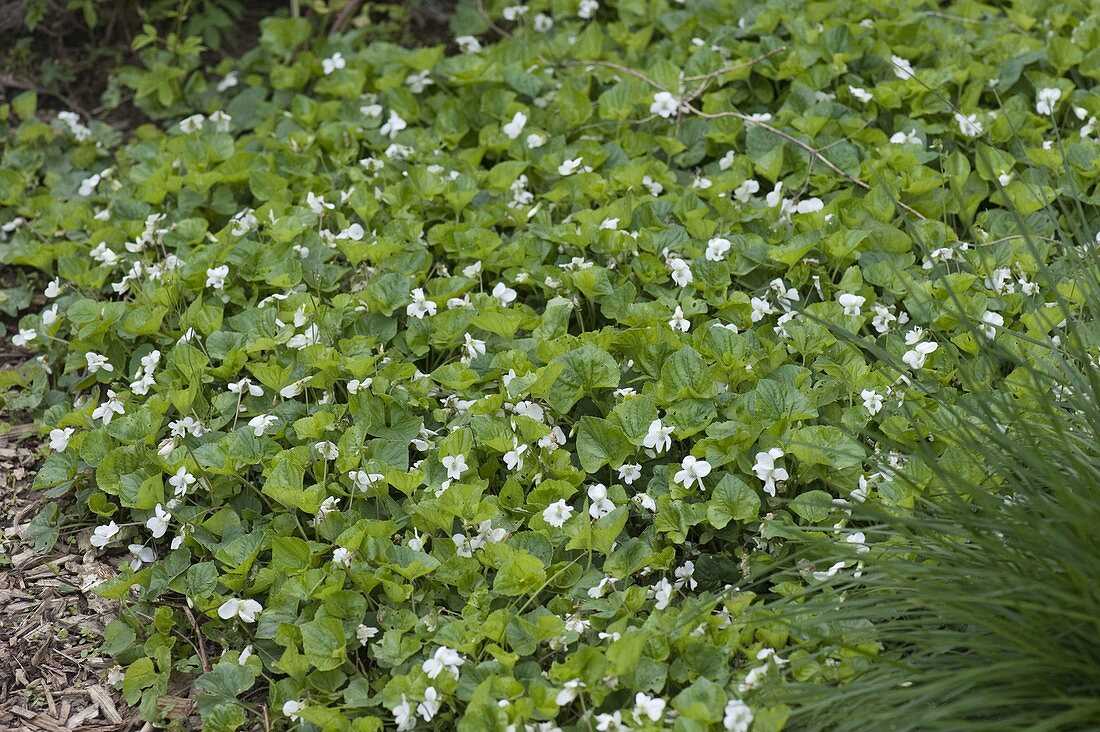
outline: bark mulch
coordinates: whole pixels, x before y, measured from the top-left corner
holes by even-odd
[[[99,732],[151,729],[123,704],[118,693],[106,680],[112,661],[97,651],[102,630],[115,615],[115,603],[96,597],[90,589],[97,583],[116,574],[117,570],[91,553],[60,543],[46,553],[35,552],[27,536],[28,524],[45,501],[30,488],[36,461],[33,425],[21,425],[0,436],[0,590],[0,730],[29,730]]]

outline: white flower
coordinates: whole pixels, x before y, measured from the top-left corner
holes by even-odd
[[[502,282],[497,282],[492,291],[492,295],[502,307],[508,307],[511,303],[515,301],[517,297],[517,291],[509,287]]]
[[[596,585],[588,589],[587,593],[590,598],[595,599],[599,599],[603,597],[609,589],[613,589],[613,586],[616,581],[613,577],[608,576],[604,576]]]
[[[670,449],[672,441],[671,437],[674,427],[670,425],[666,427],[662,423],[660,419],[655,419],[650,424],[647,430],[647,434],[643,439],[643,446],[654,451],[658,454]]]
[[[625,463],[618,470],[618,478],[627,485],[632,485],[637,479],[641,477],[641,465],[637,464]]]
[[[407,128],[407,122],[395,111],[391,109],[388,121],[381,126],[380,132],[383,136],[387,136],[391,139],[394,139],[398,133]]]
[[[180,467],[173,476],[169,478],[168,482],[174,489],[174,494],[178,497],[185,495],[190,487],[197,481],[196,477],[188,472],[187,467]]]
[[[250,623],[255,622],[257,615],[263,611],[261,604],[255,600],[249,599],[243,600],[231,597],[220,605],[217,612],[218,616],[224,620],[228,620],[236,616],[245,623]]]
[[[346,566],[350,566],[353,553],[349,550],[343,547],[338,547],[333,550],[333,562],[339,564]]]
[[[873,99],[873,94],[862,88],[849,85],[849,90],[853,97],[865,104],[870,103]]]
[[[117,399],[116,393],[113,390],[107,389],[107,400],[94,409],[91,415],[93,419],[101,419],[104,425],[108,425],[112,420],[115,414],[125,414],[125,409],[121,401]]]
[[[296,700],[287,700],[282,706],[282,714],[293,721],[297,721],[300,719],[299,714],[305,707],[305,705],[302,701]]]
[[[246,665],[247,660],[253,656],[253,646],[250,644],[244,647],[240,653],[238,659],[238,664],[242,666]]]
[[[236,71],[230,71],[223,79],[219,81],[216,87],[217,91],[220,93],[238,85],[239,81],[238,76]]]
[[[220,109],[210,115],[209,120],[214,123],[216,132],[224,133],[229,132],[232,119],[230,115]]]
[[[751,296],[750,301],[751,312],[750,316],[751,322],[758,322],[763,319],[766,315],[774,314],[776,312],[772,306],[767,300]]]
[[[363,227],[358,223],[353,223],[341,231],[336,236],[336,240],[346,240],[361,241],[364,237],[366,233]],[[308,248],[304,249],[308,252]]]
[[[502,10],[502,14],[505,20],[514,21],[528,12],[529,8],[524,5],[518,5],[506,7]]]
[[[869,552],[870,548],[866,546],[866,534],[860,530],[849,535],[845,538],[845,542],[852,545],[858,554],[865,554]]]
[[[901,131],[894,133],[889,139],[890,144],[914,144],[921,145],[922,143],[920,139],[917,135],[915,129],[912,129],[908,132]]]
[[[720,170],[725,171],[729,169],[732,165],[736,156],[735,151],[731,149],[727,151],[725,155],[719,160],[719,166]]]
[[[529,401],[521,401],[515,404],[514,410],[517,415],[526,417],[534,420],[540,422],[544,421],[545,415],[545,411],[539,404]]]
[[[366,646],[370,640],[376,636],[380,632],[377,628],[363,624],[360,624],[356,630],[356,637],[362,646]]]
[[[102,179],[100,174],[94,174],[87,178],[83,179],[79,187],[78,194],[83,197],[87,197],[91,195],[99,184]]]
[[[58,297],[61,293],[60,278],[53,278],[47,285],[44,291],[44,296],[51,299]]]
[[[596,730],[599,732],[627,732],[630,728],[623,725],[621,710],[610,713],[605,713],[597,714],[595,718],[596,724]]]
[[[666,703],[663,699],[651,696],[642,692],[638,692],[635,697],[635,708],[633,713],[634,719],[640,723],[646,718],[653,722],[657,722],[661,720],[663,716]]]
[[[134,572],[140,570],[142,565],[154,562],[156,559],[156,554],[154,549],[143,545],[135,543],[128,545],[128,550],[134,556],[129,565]]]
[[[682,259],[674,257],[668,260],[668,265],[672,279],[681,287],[685,287],[693,281],[693,275],[689,265]]]
[[[602,484],[596,484],[588,487],[587,494],[591,502],[589,510],[590,516],[594,519],[598,519],[611,513],[616,508],[614,504],[607,496],[607,488]]]
[[[263,389],[259,386],[252,383],[250,378],[246,377],[238,381],[227,384],[227,390],[231,393],[241,394],[243,396],[246,392],[252,396],[256,397],[263,396]]]
[[[422,319],[425,315],[430,316],[434,316],[437,311],[437,305],[434,301],[428,300],[424,291],[422,288],[415,288],[411,293],[413,302],[408,305],[406,309],[406,314],[411,317]]]
[[[566,442],[566,437],[560,426],[554,425],[550,433],[538,440],[538,446],[547,449],[550,453],[561,447]]]
[[[255,436],[258,437],[262,436],[269,427],[278,421],[278,417],[274,415],[261,414],[253,418],[248,422],[248,426],[252,428]]]
[[[564,524],[571,516],[574,511],[572,507],[568,505],[564,499],[562,499],[548,506],[544,511],[542,515],[543,520],[550,525],[556,528],[561,528]]]
[[[674,573],[677,579],[674,585],[674,589],[681,589],[686,586],[693,591],[698,586],[698,582],[693,577],[695,569],[693,561],[688,560],[680,567],[676,568]]]
[[[333,496],[329,496],[323,500],[316,513],[314,521],[315,524],[325,519],[329,514],[339,510],[339,499]]]
[[[823,210],[824,204],[820,198],[814,197],[799,201],[795,206],[795,213],[801,214],[817,212]]]
[[[465,663],[465,659],[457,652],[445,646],[441,646],[436,649],[432,657],[422,663],[422,669],[430,679],[435,679],[445,670],[451,672],[457,679],[459,676],[459,667]]]
[[[961,133],[968,137],[976,137],[982,134],[984,129],[981,123],[979,122],[976,114],[967,115],[965,116],[960,113],[955,113],[954,117],[959,126]]]
[[[75,432],[75,428],[70,427],[64,429],[56,428],[51,430],[49,434],[49,447],[56,452],[62,452],[67,448],[70,438]]]
[[[18,333],[12,338],[12,343],[17,347],[23,347],[29,342],[35,339],[38,335],[36,329],[19,329]],[[45,317],[43,317],[43,321],[45,321]]]
[[[876,415],[883,407],[884,400],[881,394],[874,390],[861,390],[861,397],[863,400],[863,405],[872,416]]]
[[[416,725],[416,721],[412,704],[408,700],[405,694],[402,694],[400,703],[391,710],[394,714],[397,732],[404,732],[414,729]]]
[[[913,77],[915,73],[910,61],[902,57],[895,55],[891,55],[891,61],[894,68],[894,72],[897,77],[903,80],[907,80]]]
[[[652,588],[652,594],[655,600],[655,610],[661,610],[666,609],[671,603],[672,596],[674,589],[671,583],[665,578],[661,578],[657,584]]]
[[[469,359],[473,359],[486,353],[486,349],[485,342],[481,340],[472,337],[469,333],[464,333],[464,348]]]
[[[532,149],[536,149],[542,147],[547,141],[546,137],[537,133],[532,133],[527,136],[526,141],[527,146]]]
[[[523,466],[523,455],[528,449],[528,445],[520,444],[514,437],[513,444],[513,449],[504,454],[504,461],[508,469],[512,471],[522,470]]]
[[[859,316],[861,313],[861,308],[866,301],[865,297],[856,295],[849,293],[842,293],[837,298],[837,302],[842,306],[844,314],[850,316]]]
[[[723,260],[731,248],[731,243],[728,239],[718,237],[709,239],[705,255],[706,260],[717,262]]]
[[[382,480],[386,477],[380,473],[369,473],[362,470],[356,471],[349,471],[348,476],[361,492],[365,492],[377,482]]]
[[[905,352],[902,357],[903,362],[914,370],[918,370],[924,366],[927,356],[938,349],[938,344],[934,342],[921,342],[914,345],[914,348]]]
[[[319,216],[323,214],[326,209],[331,210],[335,208],[335,205],[326,201],[323,196],[311,192],[307,192],[307,205],[313,213]]]
[[[475,36],[469,35],[462,35],[455,38],[456,43],[462,53],[477,53],[481,51],[482,47],[479,41]]]
[[[595,14],[599,7],[597,0],[581,0],[577,12],[578,17],[582,19],[591,19]]]
[[[704,488],[702,479],[710,474],[712,467],[709,462],[695,458],[694,456],[688,455],[683,460],[681,464],[681,469],[674,475],[674,482],[681,484],[686,488],[690,489],[695,482],[698,482],[700,490]]]
[[[817,581],[822,582],[836,575],[838,571],[845,567],[845,561],[840,561],[835,563],[826,571],[816,571],[812,572],[812,577]]]
[[[724,709],[724,713],[723,726],[725,730],[732,732],[748,732],[751,724],[754,718],[754,714],[747,704],[738,699],[733,699],[728,702]]]
[[[224,288],[225,282],[229,272],[229,267],[226,265],[220,265],[220,266],[206,270],[206,287],[211,287],[216,290],[220,290]]]
[[[655,114],[666,119],[676,115],[681,101],[668,91],[662,91],[656,93],[649,109],[650,113]]]
[[[181,131],[186,134],[198,131],[202,129],[205,119],[204,115],[200,114],[194,114],[180,121],[179,126]]]
[[[94,352],[87,352],[85,356],[87,367],[89,373],[95,373],[101,370],[108,372],[114,372],[113,365],[109,363],[107,357]]]
[[[155,514],[146,521],[145,525],[151,532],[153,538],[158,539],[164,536],[167,531],[168,523],[172,517],[170,513],[166,511],[160,503],[157,503],[155,507]]]
[[[742,203],[748,203],[754,194],[758,193],[760,189],[760,184],[756,181],[752,179],[747,179],[740,184],[734,191],[734,197]]]
[[[320,456],[326,460],[335,460],[339,455],[339,449],[335,444],[329,441],[319,441],[314,444],[314,448]]]
[[[576,699],[580,689],[587,685],[579,679],[573,679],[566,682],[563,687],[556,696],[555,701],[558,707],[566,706]]]
[[[424,693],[424,699],[417,707],[417,712],[426,722],[430,722],[438,713],[441,707],[440,695],[434,687],[428,687]]]
[[[90,540],[91,545],[98,548],[102,548],[108,545],[119,533],[120,529],[116,522],[112,521],[109,524],[96,527]]]
[[[406,76],[405,83],[413,94],[419,94],[423,92],[427,86],[435,84],[431,78],[428,70],[423,70]]]
[[[759,479],[764,482],[763,491],[774,497],[776,493],[775,482],[788,480],[789,474],[785,468],[775,466],[775,461],[783,457],[785,453],[780,448],[776,447],[766,452],[758,452],[753,469]]]
[[[468,466],[464,455],[460,454],[455,456],[444,456],[440,461],[442,465],[447,471],[448,479],[455,480],[460,480],[462,475],[468,468]]]
[[[685,317],[681,307],[677,305],[672,317],[668,322],[670,328],[683,332],[689,332],[691,324]]]
[[[1057,103],[1061,97],[1062,93],[1060,88],[1047,87],[1039,89],[1037,93],[1036,112],[1042,115],[1053,115]]]
[[[997,328],[1004,325],[1004,317],[996,312],[986,310],[983,314],[981,318],[986,327],[983,328],[983,333],[987,339],[992,340],[996,337]]]
[[[553,27],[554,23],[553,18],[543,13],[537,13],[534,19],[534,28],[537,32],[544,33],[548,32]]]
[[[559,175],[564,176],[572,175],[580,169],[583,163],[583,157],[578,157],[573,159],[566,159],[557,169]]]
[[[509,139],[513,140],[517,139],[522,132],[528,120],[527,114],[521,112],[516,112],[511,121],[502,126],[502,131]]]
[[[231,234],[238,237],[242,236],[254,228],[258,226],[258,221],[252,209],[247,208],[242,211],[235,214],[231,221]]]

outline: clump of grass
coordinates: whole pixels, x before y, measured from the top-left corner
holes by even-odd
[[[794,682],[773,690],[794,708],[791,728],[842,730],[975,730],[1008,729],[1067,730],[1100,728],[1100,370],[1092,354],[1097,341],[1090,314],[1096,312],[1100,267],[1091,255],[1076,260],[1075,280],[1086,296],[1055,340],[1022,342],[1004,349],[1016,388],[941,404],[935,427],[928,431],[925,447],[910,459],[915,469],[899,470],[890,479],[894,492],[915,496],[912,510],[889,511],[878,501],[855,505],[841,536],[808,531],[797,537],[788,571],[805,573],[808,556],[819,566],[847,559],[849,569],[776,606],[795,636],[820,649],[804,657],[805,662],[842,658],[843,683]],[[842,534],[864,531],[869,552],[859,556],[859,572]],[[953,459],[945,459],[947,442]]]

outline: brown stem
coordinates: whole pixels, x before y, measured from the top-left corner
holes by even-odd
[[[79,113],[84,117],[91,121],[92,117],[91,113],[75,100],[59,92],[55,92],[31,81],[18,78],[5,74],[0,74],[0,87],[8,87],[16,89],[30,90],[42,94],[56,98],[65,103],[70,109]]]
[[[354,15],[361,4],[362,0],[352,0],[340,13],[333,23],[328,36],[333,36],[343,31],[346,25]]]
[[[188,606],[184,605],[183,608],[185,613],[195,632],[198,643],[197,648],[204,673],[208,673],[211,670],[206,652],[204,640],[195,618],[191,610]]]
[[[482,0],[475,0],[475,8],[478,14],[492,30],[501,36],[510,40],[514,40],[514,36],[511,33],[497,25],[487,13],[484,8]]]
[[[731,117],[739,119],[747,124],[754,125],[766,130],[799,147],[809,153],[812,159],[816,159],[838,175],[852,183],[866,190],[870,190],[871,186],[859,178],[848,173],[827,159],[818,148],[763,121],[754,119],[749,115],[733,111],[717,113],[706,113],[685,102],[685,106],[693,113],[705,119],[713,119]],[[922,220],[928,220],[925,216],[900,200],[894,200],[899,207]]]

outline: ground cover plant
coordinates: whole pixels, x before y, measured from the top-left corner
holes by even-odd
[[[538,0],[525,5],[459,3],[450,45],[412,48],[365,40],[367,29],[324,35],[309,18],[265,18],[256,50],[206,69],[192,53],[182,74],[159,73],[189,48],[148,35],[150,69],[124,71],[141,111],[157,121],[124,133],[69,111],[45,112],[32,92],[1,108],[0,251],[11,275],[0,297],[11,341],[32,356],[21,369],[0,372],[6,409],[33,414],[47,443],[36,485],[55,501],[32,524],[39,546],[74,540],[125,559],[99,591],[125,607],[103,637],[126,701],[160,722],[169,681],[190,677],[204,728],[555,730],[873,728],[874,683],[895,694],[919,667],[889,630],[910,605],[881,603],[904,566],[953,565],[919,527],[988,489],[978,508],[1018,501],[1011,447],[1095,429],[1095,411],[1065,399],[1095,391],[1096,330],[1089,323],[1088,269],[1096,254],[1100,20],[1087,3],[770,2]],[[931,694],[889,725],[943,728],[1035,711],[970,705],[930,716]],[[1057,587],[1072,595],[1095,572],[1082,537],[1080,570]],[[961,632],[960,613],[943,612],[918,630]],[[1085,726],[1096,710],[1081,703],[1066,721]],[[1068,474],[1092,480],[1091,451]],[[865,716],[849,718],[830,698],[850,700]],[[1038,526],[1022,522],[1004,534],[1021,541]],[[1092,501],[1080,501],[1070,514],[1085,523]]]

